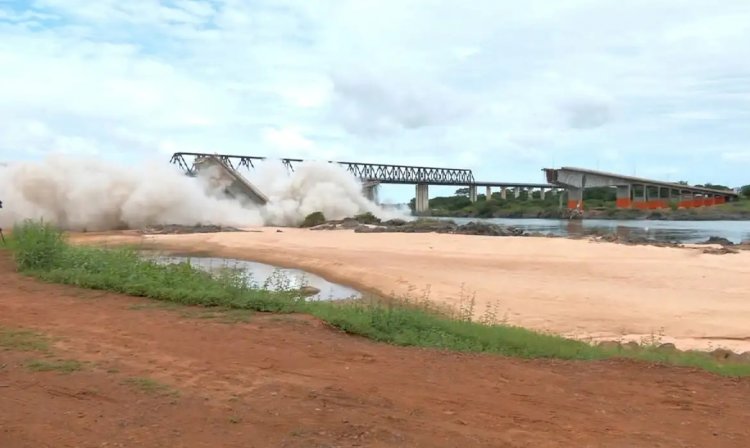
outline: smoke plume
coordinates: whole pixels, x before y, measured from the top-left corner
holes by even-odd
[[[265,162],[253,172],[241,172],[268,197],[269,203],[262,207],[241,202],[224,194],[225,185],[209,174],[192,178],[184,175],[177,167],[164,163],[145,163],[132,168],[92,159],[76,159],[66,156],[51,156],[41,162],[18,162],[0,167],[0,195],[4,208],[0,209],[0,227],[9,227],[24,219],[44,219],[66,229],[94,231],[141,228],[145,226],[164,224],[193,225],[217,225],[241,227],[298,225],[310,212],[322,211],[328,219],[339,219],[368,211],[386,220],[401,213],[386,211],[364,197],[358,180],[341,167],[334,164],[307,162],[296,166],[296,171],[290,175],[279,162]]]

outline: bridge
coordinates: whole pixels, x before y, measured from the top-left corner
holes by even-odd
[[[615,187],[617,191],[616,207],[621,208],[650,209],[667,208],[671,206],[676,206],[680,208],[688,208],[717,205],[738,199],[739,195],[732,191],[707,188],[635,177],[574,167],[564,167],[557,169],[547,168],[543,169],[550,184],[566,189],[568,193],[567,208],[572,209],[583,209],[583,192],[585,188],[598,187]]]
[[[547,183],[484,182],[475,180],[472,170],[466,169],[351,162],[341,162],[327,161],[340,165],[363,182],[363,191],[373,201],[378,184],[407,184],[416,185],[416,213],[426,213],[429,208],[429,185],[444,186],[462,186],[469,187],[469,196],[472,201],[477,201],[477,188],[485,186],[487,197],[491,197],[492,188],[500,188],[502,198],[506,198],[508,190],[512,189],[516,198],[520,197],[522,191],[540,190],[542,196],[548,191],[556,190],[562,187]],[[185,152],[173,153],[170,163],[177,165],[190,176],[195,176],[201,161],[207,158],[217,159],[233,170],[241,168],[254,169],[258,161],[279,160],[290,172],[294,171],[295,165],[305,162],[305,160],[288,158],[273,159],[260,156],[254,156]]]

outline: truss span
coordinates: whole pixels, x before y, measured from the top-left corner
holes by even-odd
[[[364,181],[386,184],[420,184],[443,185],[474,185],[475,181],[472,171],[468,169],[430,167],[352,162],[336,162],[330,161],[327,163],[335,163],[345,168],[356,177]],[[172,156],[171,163],[178,165],[189,175],[196,175],[196,162],[208,157],[215,157],[233,169],[238,169],[244,167],[248,169],[255,168],[255,162],[269,160],[265,157],[218,154],[177,152]],[[305,161],[298,159],[281,158],[281,162],[288,170],[294,171],[294,165]]]

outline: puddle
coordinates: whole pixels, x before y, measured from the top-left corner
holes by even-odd
[[[159,263],[179,263],[188,262],[195,267],[210,272],[215,272],[225,268],[242,270],[249,275],[248,283],[252,286],[259,287],[264,287],[270,290],[289,289],[298,289],[304,286],[311,286],[321,291],[317,294],[308,296],[308,300],[333,300],[356,299],[362,298],[362,293],[352,288],[329,281],[319,276],[297,269],[282,268],[267,264],[236,259],[211,257],[163,256],[149,257]]]

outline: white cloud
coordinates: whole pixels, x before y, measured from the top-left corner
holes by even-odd
[[[750,4],[745,0],[725,0],[720,7],[701,0],[617,0],[526,1],[477,0],[464,5],[440,0],[360,0],[355,2],[290,0],[144,0],[132,1],[36,0],[23,8],[0,2],[0,157],[8,159],[23,151],[33,156],[55,148],[103,155],[196,150],[288,156],[467,166],[478,171],[478,177],[512,176],[514,180],[540,180],[539,164],[594,165],[607,162],[607,169],[629,171],[647,157],[657,171],[677,177],[697,178],[710,159],[716,183],[746,184],[745,158],[750,104]]]

